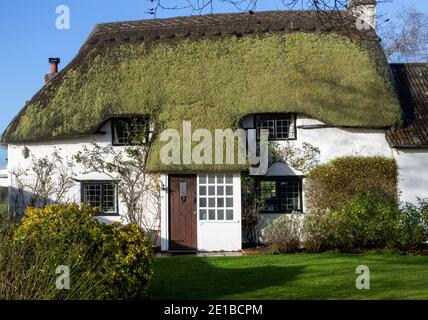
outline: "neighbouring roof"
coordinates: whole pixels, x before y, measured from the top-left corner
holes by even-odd
[[[8,127],[2,137],[2,143],[36,141],[80,136],[94,133],[105,120],[117,115],[156,115],[160,128],[180,128],[183,120],[191,120],[195,128],[236,128],[244,115],[266,112],[290,112],[303,113],[335,126],[378,128],[390,127],[400,120],[400,107],[393,87],[391,72],[374,30],[363,31],[357,30],[355,20],[347,12],[327,11],[320,14],[314,11],[272,11],[256,13],[222,14],[112,23],[97,25],[74,60],[35,95]],[[161,164],[154,155],[149,162],[154,170],[171,170]],[[152,154],[159,153],[160,143],[155,143]],[[181,166],[175,170],[190,170]]]
[[[393,72],[401,104],[404,120],[402,125],[395,127],[387,132],[387,139],[391,147],[413,147],[417,148],[424,147],[428,147],[428,64],[391,64],[391,68]]]

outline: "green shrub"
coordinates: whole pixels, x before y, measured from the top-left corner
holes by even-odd
[[[411,249],[421,247],[422,244],[428,241],[428,199],[418,199],[417,205],[410,203],[406,203],[402,206],[401,210],[402,216],[401,214],[400,236],[397,240],[397,246],[402,249]]]
[[[305,213],[303,224],[303,235],[302,244],[305,249],[310,252],[320,252],[332,249],[334,249],[334,222],[332,213],[330,210],[320,209],[312,209]]]
[[[326,164],[320,165],[309,172],[306,180],[305,193],[307,206],[311,208],[320,208],[338,210],[350,203],[356,194],[366,192],[370,190],[381,191],[394,198],[397,197],[397,165],[394,159],[378,156],[372,157],[350,156],[335,159]]]
[[[373,248],[391,248],[395,247],[400,234],[401,213],[398,206],[396,199],[382,192],[371,192],[364,194],[357,194],[349,205],[334,213],[333,212],[335,247],[343,251]]]
[[[275,220],[271,223],[266,226],[262,231],[262,241],[271,247],[271,252],[280,253],[294,252],[298,250],[300,246],[301,238],[301,227],[303,216],[301,213],[294,213],[289,215],[283,215]]]
[[[15,242],[31,247],[35,253],[46,247],[49,252],[49,259],[60,265],[66,265],[71,251],[78,253],[78,258],[83,262],[71,271],[74,279],[86,278],[97,282],[96,291],[92,299],[129,299],[144,298],[146,290],[153,273],[153,257],[150,243],[145,237],[143,233],[137,226],[131,225],[123,227],[118,224],[107,225],[99,223],[94,217],[95,210],[85,206],[79,207],[75,205],[57,205],[39,209],[29,208],[21,222],[16,229],[14,235]],[[98,267],[96,271],[92,271],[86,267],[95,262]]]

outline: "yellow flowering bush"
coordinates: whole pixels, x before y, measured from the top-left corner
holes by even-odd
[[[24,217],[14,232],[14,238],[15,242],[31,246],[35,252],[44,248],[49,247],[49,256],[60,265],[65,265],[70,252],[78,252],[78,260],[88,263],[81,263],[75,268],[70,270],[71,277],[86,277],[97,284],[96,292],[92,299],[133,299],[144,298],[148,286],[153,273],[153,256],[151,244],[138,226],[134,225],[123,226],[117,223],[109,225],[99,223],[94,217],[95,212],[93,208],[87,206],[67,205],[55,205],[42,208],[28,208]],[[84,266],[96,263],[97,269],[89,270]]]
[[[144,298],[148,286],[153,275],[153,264],[154,260],[150,241],[146,238],[144,234],[138,226],[132,224],[124,226],[117,224],[105,226],[102,236],[104,241],[104,248],[105,254],[102,263],[102,275],[104,287],[103,299],[135,299]]]

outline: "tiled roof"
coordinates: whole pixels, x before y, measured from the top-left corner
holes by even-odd
[[[233,35],[261,34],[271,32],[287,33],[300,31],[307,32],[335,32],[347,35],[358,40],[379,40],[373,30],[363,31],[357,29],[355,19],[346,11],[300,11],[286,10],[284,11],[271,11],[248,13],[210,14],[212,15],[190,16],[162,19],[107,23],[97,25],[84,45],[82,50],[105,43],[145,41],[155,40],[172,41],[176,38],[180,39],[185,38],[217,37]]]
[[[391,129],[387,133],[387,139],[391,147],[428,147],[428,64],[391,64],[391,68],[393,72],[402,108],[404,121],[401,127]]]

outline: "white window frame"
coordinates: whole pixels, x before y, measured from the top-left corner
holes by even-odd
[[[237,207],[242,205],[239,203],[235,203],[241,198],[236,196],[237,188],[234,173],[220,172],[211,173],[202,173],[197,175],[197,218],[198,222],[205,223],[235,223],[238,221],[237,216]],[[217,207],[217,186],[224,186],[224,207]],[[207,198],[207,207],[200,207],[200,186],[207,186],[206,195],[201,196]],[[216,203],[214,207],[209,207],[208,200],[210,197],[208,194],[208,186],[215,186],[215,196],[211,196],[211,198],[214,197]],[[226,220],[226,210],[233,210],[233,220]],[[217,217],[217,210],[224,210],[224,220],[218,220]],[[209,210],[211,209],[215,210],[216,219],[212,220],[209,220]],[[207,210],[207,219],[201,219],[200,212],[201,208]],[[211,174],[215,175],[215,184],[208,184],[208,176]],[[226,207],[226,198],[233,198],[233,207]],[[226,194],[226,189],[227,185],[232,187],[232,195],[228,196]],[[217,181],[218,175],[224,175],[224,183],[218,183]],[[207,177],[206,183],[202,184],[200,183],[200,179],[202,175]],[[226,185],[226,176],[231,176],[232,182]]]

